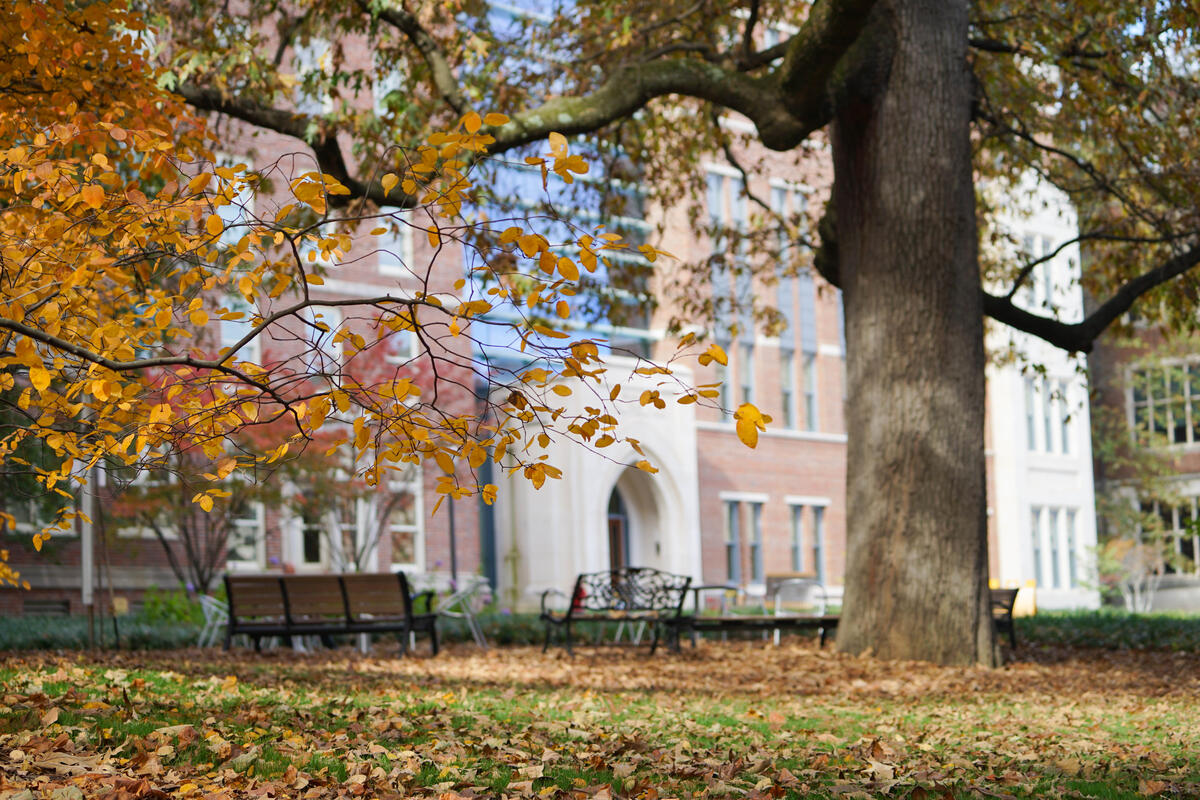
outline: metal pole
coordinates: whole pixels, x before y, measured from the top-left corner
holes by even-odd
[[[94,581],[95,575],[94,552],[95,484],[97,469],[93,467],[88,470],[88,481],[80,490],[80,510],[84,517],[80,520],[81,572],[81,600],[88,618],[88,640],[89,648],[94,647]]]

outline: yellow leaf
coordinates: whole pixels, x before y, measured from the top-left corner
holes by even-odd
[[[199,500],[199,504],[205,512],[210,512],[213,507],[213,498],[207,494],[203,494]]]
[[[564,151],[567,146],[567,140],[561,133],[551,132],[548,137],[548,139],[552,152]]]
[[[307,284],[314,285],[324,285],[324,281],[322,277],[318,275],[314,274],[306,274],[305,279]]]
[[[426,230],[429,243],[431,247],[438,247],[440,243],[440,235],[437,228],[431,225]]]
[[[206,230],[210,236],[219,236],[224,229],[224,223],[218,214],[210,214],[207,219],[205,225]]]
[[[194,177],[187,185],[186,190],[187,194],[194,195],[206,189],[213,176],[209,173],[205,172]]]
[[[610,397],[610,401],[615,401],[619,395],[621,391],[622,385],[618,384],[611,389],[609,397]]]
[[[37,391],[42,392],[46,390],[50,384],[51,378],[49,371],[40,365],[30,368],[29,373],[30,381],[32,385]]]
[[[640,460],[635,465],[638,469],[651,474],[657,473],[659,470],[650,464],[650,462],[646,460]]]
[[[197,327],[202,327],[207,324],[209,318],[207,312],[201,309],[192,312],[189,316],[191,323]]]
[[[556,312],[560,318],[566,319],[570,314],[570,307],[568,302],[564,300],[559,300],[556,305]]]
[[[469,134],[474,134],[481,128],[482,120],[478,113],[471,111],[462,118],[462,123]]]
[[[381,182],[385,195],[390,194],[393,189],[397,184],[399,180],[398,176],[392,173],[387,173],[382,177]]]
[[[84,203],[90,207],[98,209],[104,202],[105,193],[103,188],[96,184],[90,184],[87,186],[83,187],[80,193]]]
[[[443,451],[438,451],[434,457],[439,467],[447,474],[454,474],[455,470],[453,461],[448,454]]]
[[[558,270],[562,277],[572,281],[578,280],[579,276],[579,272],[578,268],[570,258],[560,257],[557,263]]]
[[[503,114],[493,112],[485,115],[483,120],[486,125],[493,126],[498,126],[506,124],[510,121],[509,117]]]
[[[556,394],[562,396],[569,396],[572,394],[572,390],[568,387],[561,384],[557,384],[551,390]]]

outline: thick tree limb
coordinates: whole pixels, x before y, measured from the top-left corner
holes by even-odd
[[[829,117],[829,83],[843,55],[849,50],[867,23],[876,0],[819,0],[813,4],[808,17],[798,33],[790,39],[787,53],[778,71],[781,92],[788,109],[798,121],[818,127]]]
[[[1013,304],[1008,298],[998,297],[987,292],[983,293],[984,310],[987,315],[1014,328],[1036,336],[1069,352],[1091,352],[1095,341],[1106,328],[1130,308],[1139,297],[1148,291],[1196,267],[1200,262],[1200,244],[1173,257],[1158,267],[1134,278],[1124,284],[1105,302],[1081,322],[1070,324],[1031,313]]]

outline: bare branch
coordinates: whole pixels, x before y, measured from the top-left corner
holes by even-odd
[[[1192,269],[1200,262],[1200,244],[1169,259],[1161,265],[1126,282],[1105,302],[1081,322],[1070,324],[1031,313],[1013,304],[1010,299],[983,292],[984,310],[987,315],[1014,328],[1029,333],[1069,352],[1090,352],[1096,339],[1113,322],[1130,308],[1137,299],[1147,292]]]

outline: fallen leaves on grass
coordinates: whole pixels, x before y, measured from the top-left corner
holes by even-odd
[[[845,656],[801,642],[777,648],[753,643],[708,643],[680,654],[586,652],[575,658],[523,648],[482,653],[462,646],[434,659],[367,658],[347,650],[314,655],[189,652],[182,655],[117,654],[73,661],[38,655],[0,660],[0,798],[188,798],[426,798],[442,800],[477,797],[664,800],[697,797],[779,798],[804,797],[940,800],[944,798],[1089,797],[1099,784],[1130,796],[1194,796],[1200,793],[1199,665],[1193,656],[1046,649],[1000,670],[957,669]]]

